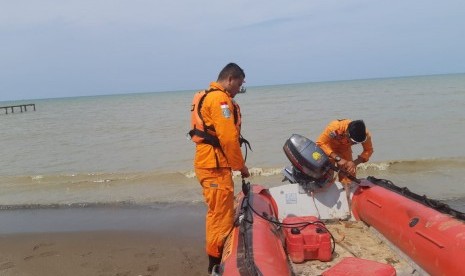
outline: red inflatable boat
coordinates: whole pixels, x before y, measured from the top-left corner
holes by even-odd
[[[346,199],[346,191],[327,188],[333,185],[333,174],[336,170],[321,150],[314,143],[302,136],[294,134],[285,144],[284,151],[294,167],[285,169],[284,174],[287,179],[299,187],[300,197],[283,189],[273,195],[264,187],[243,182],[242,192],[236,197],[237,204],[235,225],[225,243],[221,264],[214,269],[213,275],[294,275],[291,262],[298,263],[310,260],[325,262],[331,260],[335,245],[334,239],[321,220],[311,214],[304,216],[289,215],[298,209],[287,212],[298,200],[308,205],[315,201],[315,193],[320,194],[324,204],[317,207],[319,215],[323,206],[341,205],[341,199]],[[442,203],[411,192],[407,189],[398,187],[390,181],[369,177],[360,181],[352,192],[351,203],[353,218],[360,220],[376,230],[393,245],[406,255],[425,272],[432,275],[465,275],[465,214],[452,209]],[[322,273],[326,276],[339,275],[396,275],[395,269],[387,264],[354,258],[344,260]],[[285,197],[287,205],[275,199],[280,196]],[[287,214],[285,218],[279,216],[278,211]]]
[[[352,212],[357,220],[361,220],[373,227],[429,274],[434,275],[465,275],[465,226],[463,214],[455,211],[440,203],[412,193],[406,189],[395,186],[390,182],[369,177],[370,182],[366,181],[366,187],[360,186],[355,192],[352,199]]]
[[[226,241],[223,251],[222,262],[220,266],[215,268],[216,275],[292,275],[292,271],[284,247],[284,236],[279,225],[277,209],[276,204],[266,188],[260,186],[254,185],[249,188],[244,182],[243,191],[237,197],[236,221],[234,228]],[[269,222],[271,221],[277,222],[277,224]]]

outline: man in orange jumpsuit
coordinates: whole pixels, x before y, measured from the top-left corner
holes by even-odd
[[[232,177],[232,171],[240,171],[242,177],[249,177],[249,172],[242,155],[240,143],[240,113],[238,105],[232,100],[240,90],[244,82],[245,73],[236,63],[230,63],[224,67],[220,73],[216,82],[211,82],[206,94],[201,101],[198,112],[203,123],[198,122],[194,129],[201,128],[201,132],[208,130],[209,135],[213,135],[217,143],[196,142],[196,150],[194,164],[196,175],[203,189],[204,200],[207,205],[206,224],[206,251],[209,257],[209,263],[208,272],[211,273],[213,266],[220,263],[225,238],[232,228],[234,221],[234,183]],[[194,103],[192,110],[193,122],[196,118]]]
[[[361,120],[355,120],[353,121],[346,119],[331,121],[319,137],[316,143],[329,157],[333,159],[337,166],[355,177],[357,165],[368,161],[373,152],[373,148],[370,134],[366,129],[364,122]],[[352,155],[352,150],[351,146],[360,143],[362,143],[363,151],[354,161]],[[350,184],[351,180],[343,173],[339,173],[339,181],[344,184]]]

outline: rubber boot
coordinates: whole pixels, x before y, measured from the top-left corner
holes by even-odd
[[[221,262],[221,258],[217,257],[214,257],[209,255],[208,258],[209,256],[209,261],[208,272],[209,276],[212,272],[213,268],[215,265],[219,265]]]

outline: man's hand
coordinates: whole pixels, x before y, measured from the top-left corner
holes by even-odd
[[[346,168],[345,168],[347,172],[351,175],[355,176],[356,174],[356,169],[357,165],[352,161],[347,161],[346,166]]]
[[[343,170],[351,175],[356,175],[356,166],[357,166],[353,161],[349,161],[344,159],[341,159],[340,161],[336,163],[338,167],[339,168]]]
[[[242,178],[248,178],[250,175],[249,171],[247,166],[244,165],[244,167],[240,169],[240,172],[242,176]]]

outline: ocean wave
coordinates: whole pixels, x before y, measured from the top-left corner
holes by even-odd
[[[87,202],[63,203],[47,203],[25,204],[12,204],[0,205],[0,210],[24,210],[47,209],[62,209],[85,208],[139,208],[162,209],[183,206],[198,206],[203,204],[203,201],[197,200],[192,201],[182,201],[170,202],[162,201],[148,202],[126,201],[102,202]]]
[[[47,175],[42,174],[38,175],[24,176],[0,176],[0,183],[6,183],[19,184],[23,183],[34,184],[58,184],[79,185],[88,183],[91,184],[111,184],[121,182],[127,183],[142,182],[146,181],[151,182],[181,182],[187,180],[195,180],[196,176],[194,170],[169,172],[156,171],[126,172],[100,172],[78,173],[53,174]],[[359,172],[369,172],[399,170],[416,170],[418,171],[429,170],[433,168],[465,168],[465,157],[463,158],[438,158],[410,160],[393,160],[362,163],[357,168]],[[249,170],[251,177],[271,177],[281,175],[284,168],[291,164],[285,164],[281,167],[251,167]],[[240,173],[236,171],[233,174],[234,177],[240,177]]]
[[[129,201],[123,201],[119,202],[83,202],[67,203],[69,204],[63,203],[46,203],[24,204],[14,204],[0,205],[0,210],[12,210],[35,209],[55,209],[78,208],[84,208],[99,207],[130,206],[136,206],[135,202]]]
[[[92,183],[102,183],[123,180],[134,180],[141,177],[141,173],[134,172],[132,173],[73,173],[57,174],[41,175],[21,176],[13,177],[11,176],[7,178],[11,181],[22,183],[27,182],[39,184],[43,183],[47,183],[51,184],[55,183],[64,184],[79,184],[87,182]]]
[[[435,168],[465,168],[465,158],[431,158],[429,159],[405,160],[396,160],[377,162],[373,162],[363,163],[358,166],[358,171],[387,171],[391,170],[418,171],[426,171]]]
[[[249,169],[249,172],[251,177],[260,176],[265,176],[263,177],[269,176],[273,176],[278,175],[282,173],[283,167],[281,168],[258,168],[254,167]],[[190,171],[183,173],[186,178],[195,178],[196,176],[194,171]],[[236,171],[233,172],[233,177],[241,177],[241,176],[240,172]]]
[[[199,203],[203,201],[201,188],[193,171],[164,172],[154,171],[144,172],[98,172],[86,173],[40,174],[28,176],[0,176],[0,209],[76,208],[95,207],[104,206],[143,206],[158,203]],[[369,162],[358,167],[358,177],[363,178],[369,176],[391,180],[399,186],[407,186],[413,191],[428,194],[431,198],[444,199],[452,199],[456,196],[461,199],[465,197],[463,190],[465,175],[465,158],[446,158],[442,159],[398,160],[376,162]],[[258,184],[268,187],[278,186],[282,184],[282,173],[284,167],[250,167],[251,176],[248,180],[253,184]],[[237,171],[234,175],[235,188],[238,192],[241,188],[240,175]]]
[[[359,165],[358,165],[357,169],[358,171],[367,170],[376,170],[383,171],[388,170],[391,164],[390,162],[383,162],[379,163],[363,163]]]
[[[406,170],[412,169],[421,170],[427,170],[434,167],[442,167],[461,168],[465,167],[465,158],[433,158],[429,159],[405,160],[392,160],[376,162],[370,162],[359,164],[357,168],[358,172],[369,171],[388,171],[394,169],[399,169],[403,168]],[[261,176],[263,177],[280,175],[285,167],[291,164],[287,164],[282,167],[269,168],[253,167],[249,169],[251,177],[257,176]],[[187,178],[195,178],[195,171],[189,171],[182,174]],[[233,174],[234,177],[240,177],[240,173],[235,171]]]

